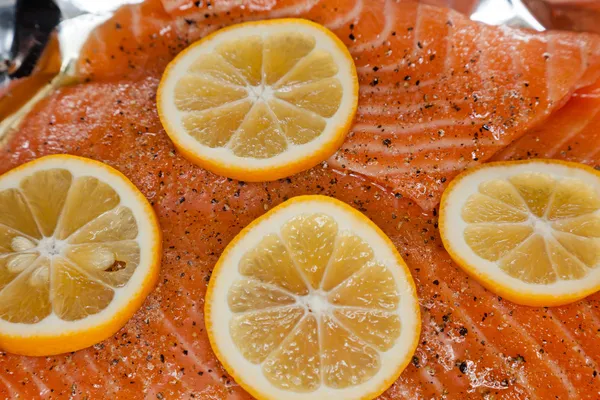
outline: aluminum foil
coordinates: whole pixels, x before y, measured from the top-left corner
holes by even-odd
[[[9,132],[17,127],[23,116],[27,114],[34,104],[57,87],[73,82],[75,78],[75,67],[82,47],[91,32],[99,25],[110,18],[116,9],[123,5],[142,2],[140,0],[0,0],[0,97],[0,121],[0,143]],[[31,78],[27,85],[13,85],[18,80],[25,80]]]

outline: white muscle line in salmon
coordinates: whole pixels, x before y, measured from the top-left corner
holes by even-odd
[[[561,136],[559,141],[554,145],[545,151],[544,155],[549,158],[554,157],[561,149],[566,143],[568,143],[571,139],[579,134],[584,130],[594,121],[596,116],[600,111],[598,107],[592,115],[588,114],[589,118],[584,121],[578,120],[573,122],[569,127],[569,132]],[[595,147],[593,151],[597,150]]]
[[[419,386],[407,381],[405,375],[403,374],[395,381],[386,393],[378,398],[386,399],[403,400],[421,400],[422,398],[419,392]]]
[[[170,15],[175,18],[172,14],[177,11],[187,11],[192,8],[197,8],[194,1],[190,0],[161,0],[162,5],[164,10]],[[238,0],[224,0],[211,3],[212,8],[211,9],[212,12],[225,12],[233,10],[234,8],[238,8],[242,1]],[[199,9],[204,13],[206,13],[206,8]],[[187,16],[191,13],[186,13]]]
[[[505,67],[505,65],[500,66],[490,62],[489,57],[492,53],[484,50],[489,49],[489,43],[493,43],[495,39],[490,37],[491,30],[485,28],[481,29],[479,37],[476,43],[477,47],[477,52],[479,55],[479,68],[480,76],[483,82],[493,82],[494,75],[498,73],[499,68]],[[519,89],[522,82],[514,79],[510,86],[514,89]],[[514,62],[511,62],[509,66],[512,69],[508,72],[517,77],[517,72],[515,68]]]
[[[415,381],[401,375],[399,379],[396,381],[395,385],[400,386],[400,394],[407,400],[424,400],[425,398],[422,392],[423,384],[419,381]],[[395,397],[389,397],[387,398],[395,400]],[[395,390],[393,393],[395,394]]]
[[[579,77],[580,78],[584,75],[587,70],[588,66],[588,50],[589,42],[581,41],[579,47],[580,51],[581,63],[581,69]]]
[[[131,30],[136,41],[139,42],[142,37],[142,28],[141,8],[138,4],[128,8],[131,15],[130,19],[132,20],[131,26]]]
[[[213,10],[220,13],[225,12],[232,11],[237,8],[237,9],[241,8],[240,5],[246,7],[246,5],[253,11],[267,11],[271,10],[275,2],[258,2],[234,0],[224,0],[226,1],[214,2],[209,2],[205,1],[204,4],[209,5],[216,8]],[[203,12],[207,12],[204,8]]]
[[[146,400],[152,400],[156,399],[161,396],[157,396],[160,392],[164,391],[170,381],[174,377],[167,373],[163,373],[160,380],[155,382],[149,381],[150,385],[145,387],[144,398]],[[182,382],[179,381],[186,390],[190,388]]]
[[[574,344],[573,350],[578,354],[585,364],[587,366],[595,370],[599,369],[596,363],[592,358],[588,356],[580,344],[566,328],[559,318],[555,315],[551,309],[548,309],[546,313],[550,318],[554,324],[558,327],[562,334],[570,341]]]
[[[204,20],[203,15],[197,14],[193,14],[185,18],[189,21],[193,21],[196,23],[190,24],[185,24],[185,20],[186,19],[174,16],[172,20],[166,20],[149,16],[144,16],[143,23],[147,32],[157,33],[163,35],[173,30],[175,34],[179,35],[183,38],[190,40],[190,33],[194,32],[197,27],[205,25],[200,21]]]
[[[31,367],[31,359],[27,357],[21,357],[21,366],[24,371],[29,375],[31,379],[38,389],[40,397],[46,396],[51,393],[50,388],[37,376],[36,369]]]
[[[204,314],[198,308],[197,303],[192,301],[188,296],[182,296],[184,300],[182,300],[186,303],[187,317],[192,321],[197,323],[195,324],[204,324]]]
[[[488,29],[480,29],[478,37],[475,42],[476,46],[476,52],[479,56],[478,67],[478,72],[482,82],[488,82],[490,77],[496,73],[498,66],[494,65],[489,65],[489,58],[490,52],[485,51],[485,49],[489,49],[489,43],[494,41],[488,41]]]
[[[343,153],[338,153],[329,160],[331,167],[340,171],[344,171],[343,173],[355,172],[356,174],[360,174],[365,175],[369,177],[377,176],[377,172],[373,172],[373,168],[381,173],[379,165],[371,166],[371,168],[363,163],[355,161],[349,159],[344,157]],[[352,174],[354,176],[358,175]],[[395,167],[391,167],[395,169]]]
[[[403,126],[396,124],[382,124],[380,125],[360,123],[356,124],[352,127],[351,131],[358,131],[367,133],[391,135],[405,135],[417,133],[420,133],[428,129],[436,130],[440,128],[448,128],[456,126],[468,126],[473,129],[472,122],[479,123],[485,123],[483,119],[466,118],[461,120],[451,119],[439,119],[427,122],[410,124]]]
[[[406,400],[424,400],[425,398],[421,392],[419,386],[415,387],[412,387],[410,393],[407,388],[406,390],[401,392],[403,396],[405,396]]]
[[[188,42],[193,42],[202,38],[219,29],[219,26],[214,24],[206,23],[205,20],[206,10],[202,10],[197,12],[187,14],[181,17],[175,17],[172,24],[176,33],[181,36],[186,38]],[[232,23],[250,21],[260,19],[259,14],[242,19],[243,18],[232,19]],[[165,26],[165,22],[159,20],[159,24],[155,26],[154,31],[163,33],[163,29],[170,29],[171,25]],[[187,21],[194,21],[196,22],[190,25]]]
[[[569,378],[558,364],[545,353],[541,357],[544,361],[550,370],[562,383],[569,394],[569,398],[574,400],[580,398],[577,396],[578,392]],[[509,314],[507,309],[502,304],[496,303],[495,307],[500,313],[500,317],[506,321],[509,325],[518,331],[521,336],[535,348],[541,348],[541,347],[537,340],[530,335],[521,324],[515,321]]]
[[[434,318],[428,313],[430,323],[426,326],[428,333],[431,332],[431,335],[427,342],[430,343],[434,337],[436,341],[432,343],[435,350],[436,354],[440,354],[440,358],[435,361],[434,365],[437,364],[440,366],[446,371],[452,370],[456,365],[457,356],[455,351],[454,344],[447,334],[441,330],[440,326],[436,323]]]
[[[552,57],[547,61],[549,62],[544,63],[544,76],[546,87],[548,103],[552,103],[554,100],[554,90],[551,78],[552,78],[552,73],[554,62],[554,58]],[[553,36],[549,36],[546,45],[546,54],[552,54],[553,48]]]
[[[189,32],[194,30],[182,19],[178,19],[171,21],[166,21],[163,19],[147,16],[143,16],[143,25],[145,25],[148,33],[148,27],[152,28],[151,32],[159,32],[163,34],[167,33],[172,27],[176,32],[176,33],[189,38]],[[198,26],[205,26],[200,24],[196,24],[192,25],[195,29]],[[145,58],[148,58],[147,53]],[[184,29],[184,25],[185,23],[185,32]]]
[[[204,322],[204,318],[203,311],[199,310],[198,303],[191,300],[191,298],[187,296],[182,296],[183,301],[185,305],[186,310],[188,310],[188,317],[192,322],[196,322],[196,326],[201,325],[202,329],[205,329]],[[224,386],[228,387],[226,388],[231,388],[239,386],[234,380],[230,383]],[[269,286],[275,288],[283,292],[282,290],[274,285],[267,284]],[[288,294],[290,292],[284,291]]]
[[[73,379],[71,375],[71,371],[64,362],[59,364],[52,370],[60,374],[63,382],[71,382]]]
[[[427,370],[424,368],[420,368],[419,370],[419,374],[424,382],[431,384],[435,389],[437,395],[442,396],[443,392],[444,392],[444,388],[439,379],[434,375],[433,376],[429,374]]]
[[[600,155],[600,148],[595,148],[597,149],[594,149],[588,153],[583,157],[582,158],[582,162],[590,164],[597,163]]]
[[[394,394],[399,396],[398,400],[414,400],[421,399],[419,398],[417,393],[413,392],[409,392],[407,388],[403,386],[401,387],[400,387],[394,391]],[[402,384],[396,383],[396,386],[400,386]]]
[[[525,136],[523,136],[515,141],[509,147],[499,151],[494,157],[495,160],[510,160],[513,155],[519,150],[519,146],[518,143],[523,140],[524,140]]]
[[[501,361],[506,366],[508,371],[512,369],[506,358],[501,356],[502,352],[493,344],[478,327],[470,316],[460,307],[456,307],[454,310],[456,316],[464,321],[468,324],[470,333],[474,334],[478,342],[484,342],[486,353],[487,353]],[[530,385],[525,373],[520,373],[516,374],[516,378],[520,385],[527,394],[530,400],[536,400],[538,397],[535,392],[530,390]],[[443,281],[441,285],[442,293],[446,298],[451,299],[452,297],[452,293],[446,284]]]
[[[198,387],[200,390],[200,395],[208,390],[213,390],[214,386],[212,385],[207,385],[209,386],[202,389],[203,384],[194,379],[193,375],[184,374],[178,381],[185,389],[191,393],[198,393]],[[236,399],[238,396],[234,393],[228,391],[227,399],[232,400]],[[197,383],[200,383],[199,387],[195,386],[191,386]],[[233,387],[239,385],[229,385],[226,387]],[[219,386],[225,387],[225,385],[221,384]],[[198,398],[203,398],[202,395]]]
[[[596,326],[600,329],[600,317],[597,316],[594,308],[591,304],[591,300],[585,300],[581,302],[582,307],[587,311],[585,315],[590,317]]]
[[[422,334],[423,338],[427,343],[427,350],[424,354],[436,354],[435,361],[431,360],[419,360],[420,364],[427,367],[434,375],[439,371],[444,372],[449,371],[455,368],[456,358],[453,344],[450,341],[441,330],[434,318],[428,311],[423,311],[423,317]],[[450,378],[442,374],[442,379],[448,379]]]
[[[464,168],[477,162],[465,159],[459,159],[457,160],[443,160],[443,161],[425,166],[418,166],[422,171],[429,172],[437,172],[441,173],[448,172],[457,172]]]
[[[153,400],[157,398],[157,394],[165,387],[168,382],[172,377],[167,373],[163,373],[158,381],[150,379],[147,381],[144,380],[144,399],[151,399]],[[167,362],[164,367],[168,366]]]
[[[18,389],[17,389],[12,385],[10,381],[6,379],[0,373],[0,383],[2,383],[6,388],[8,392],[9,396],[7,399],[12,399],[25,398]]]
[[[94,373],[94,377],[99,380],[98,384],[102,386],[104,391],[105,390],[111,393],[116,393],[118,390],[118,385],[116,386],[112,384],[108,385],[106,378],[102,374],[99,369],[92,357],[87,350],[77,352],[74,356],[78,356],[82,358],[86,361],[88,368]]]
[[[174,336],[188,352],[188,355],[190,358],[199,369],[201,371],[205,374],[207,374],[212,377],[214,381],[221,385],[222,385],[220,378],[217,373],[212,369],[210,373],[208,368],[206,367],[201,359],[195,354],[194,350],[194,346],[190,344],[187,340],[183,338],[175,327],[164,312],[159,309],[159,318],[162,323],[166,328],[168,332]]]
[[[424,12],[422,11],[423,7],[422,8],[422,3],[418,3],[416,10],[416,14],[414,30],[414,36],[412,46],[412,57],[411,57],[413,61],[417,59],[420,49],[419,50],[420,38],[420,33],[422,22]]]
[[[506,359],[507,358],[501,356],[501,352],[494,344],[490,342],[474,323],[472,319],[467,315],[461,312],[460,308],[458,308],[458,314],[462,315],[465,320],[469,323],[473,331],[477,336],[482,338],[485,342],[485,348],[491,350],[490,354],[497,356],[497,358],[501,360],[507,368],[507,370],[511,370],[511,366]],[[516,374],[516,378],[524,392],[527,393],[527,397],[531,400],[539,399],[535,392],[530,389],[530,384],[525,374],[523,373]]]
[[[365,43],[358,44],[349,48],[350,52],[354,54],[358,53],[375,48],[377,48],[383,44],[387,40],[394,28],[394,23],[396,20],[395,16],[396,8],[393,0],[386,0],[384,5],[383,10],[384,23],[382,31],[377,35],[376,39],[369,41]]]
[[[514,42],[511,47],[511,50],[513,55],[511,58],[511,68],[513,72],[514,76],[523,76],[523,66],[521,60],[520,51],[521,47],[517,45],[521,42]],[[519,85],[521,82],[515,82],[515,85]]]
[[[332,30],[338,29],[344,27],[344,26],[357,20],[359,17],[363,9],[365,0],[356,0],[353,8],[349,12],[344,15],[338,15],[334,20],[330,22],[325,24],[326,27]]]
[[[489,381],[487,377],[489,373],[489,369],[485,368],[479,372],[475,369],[471,370],[467,370],[464,376],[469,379],[471,388],[474,389],[480,386],[497,389],[502,389],[498,382],[494,381]],[[440,362],[441,358],[437,360],[447,371],[456,367],[455,345],[445,332],[436,331],[436,334],[426,340],[430,345],[432,340],[437,340],[442,342],[446,348],[450,347],[450,355],[447,360]],[[505,359],[500,356],[501,352],[486,348],[486,352],[492,357],[496,358],[507,365]],[[465,326],[473,325],[473,321],[469,318],[460,313],[458,317],[457,321],[463,320]],[[475,335],[477,341],[485,340],[487,344],[487,338],[478,330],[476,326],[473,326],[472,330],[476,330]],[[442,295],[447,297],[447,301],[451,301],[452,295],[447,287],[442,288]],[[439,350],[435,350],[436,354],[441,352]],[[458,358],[462,358],[460,353]],[[456,316],[453,312],[453,318]],[[472,332],[470,327],[470,332]]]
[[[60,375],[61,380],[66,387],[70,387],[73,382],[78,382],[78,387],[83,390],[85,385],[90,386],[90,389],[94,387],[94,382],[92,378],[97,378],[102,382],[98,382],[101,386],[103,391],[110,395],[116,393],[122,388],[118,381],[112,382],[108,385],[106,376],[101,375],[97,367],[90,357],[83,357],[87,354],[87,350],[80,352],[73,353],[73,360],[77,357],[84,358],[88,368],[84,369],[79,368],[73,371],[68,370],[64,367],[60,368],[55,368],[54,371],[57,371]],[[91,372],[96,374],[92,377]]]
[[[455,34],[454,28],[455,24],[453,20],[453,12],[449,12],[447,17],[448,23],[448,33],[445,38],[446,44],[446,50],[444,56],[444,64],[443,73],[447,73],[450,69],[451,60],[452,60],[451,53],[452,55],[453,38]]]
[[[408,105],[397,105],[392,103],[374,104],[370,104],[358,105],[357,114],[362,115],[371,115],[375,116],[388,115],[392,115],[403,116],[403,114],[417,112],[427,108],[435,107],[446,110],[450,108],[450,103],[445,100],[437,100],[437,101]]]
[[[173,17],[173,23],[176,33],[186,38],[190,41],[194,41],[199,39],[218,29],[218,27],[204,22],[206,11],[203,10],[191,13],[187,13],[184,17]],[[154,32],[159,32],[165,28],[165,22],[162,22],[153,28]],[[185,21],[194,21],[196,22],[190,25]]]
[[[194,3],[190,0],[161,0],[161,4],[162,4],[164,10],[169,14],[170,14],[174,11],[180,10],[184,10],[190,8],[193,4]]]
[[[403,114],[418,112],[424,109],[435,108],[434,112],[439,110],[448,111],[453,106],[467,105],[472,104],[472,100],[466,100],[462,99],[455,101],[449,101],[448,99],[434,100],[415,104],[403,105],[398,105],[394,102],[379,104],[372,104],[358,105],[357,114],[362,115],[369,115],[378,116],[387,114],[388,115],[393,115],[404,116]],[[483,96],[478,98],[479,101],[491,101],[495,99],[491,96]]]
[[[338,161],[334,160],[335,154],[327,162],[328,165],[324,168],[329,168],[333,172],[339,175],[343,176],[347,175],[370,185],[384,192],[388,192],[390,189],[385,187],[379,183],[374,181],[370,180],[368,176],[358,173],[353,173],[352,170],[345,170]],[[399,210],[398,198],[394,197],[395,208]]]
[[[209,7],[213,7],[212,11],[221,13],[231,11],[236,8],[240,8],[240,5],[245,2],[238,0],[224,0],[226,1],[212,2],[205,2],[203,3]],[[273,3],[272,2],[262,3],[258,2],[258,7],[262,7],[262,9],[257,11],[267,10],[271,8]],[[245,1],[246,4],[250,3],[251,7],[253,3]],[[207,8],[200,11],[206,12]]]
[[[412,93],[417,92],[422,89],[426,87],[431,86],[439,82],[432,79],[420,82],[419,86],[411,85],[405,88],[403,85],[398,86],[395,84],[379,84],[375,86],[368,84],[361,84],[359,87],[359,95],[366,96],[366,95],[373,96],[396,96],[401,95],[405,93]],[[392,69],[398,68],[398,66],[394,66]],[[373,66],[368,68],[372,70]]]
[[[573,393],[574,389],[572,384],[555,362],[546,356],[544,360],[546,364],[554,375],[563,382],[569,393]],[[501,317],[506,320],[513,327],[518,330],[520,334],[530,342],[535,344],[535,348],[539,348],[539,346],[535,340],[526,332],[522,326],[514,321],[508,314],[507,310],[501,305],[496,306],[501,312]],[[453,297],[451,289],[443,282],[440,286],[442,290],[442,295],[450,302]],[[467,314],[461,307],[456,307],[455,310],[465,318]],[[480,291],[486,291],[479,284],[473,281],[472,285],[477,286]],[[469,319],[470,323],[475,327],[474,321],[470,318]],[[436,271],[431,271],[429,275],[432,276]],[[495,354],[500,354],[499,352],[495,352]],[[487,340],[486,344],[490,343]],[[525,388],[529,387],[527,384]]]
[[[366,140],[362,141],[358,140],[353,141],[352,145],[352,149],[369,154],[369,157],[377,156],[390,157],[426,152],[434,153],[446,149],[460,148],[467,151],[476,148],[495,145],[495,141],[485,138],[479,139],[476,145],[471,138],[445,138],[437,140],[422,143],[418,142],[412,144],[397,146],[392,142],[392,145],[385,145],[382,141]],[[392,160],[398,162],[399,160]],[[419,136],[415,139],[418,140]]]
[[[191,392],[189,393],[193,393],[195,390],[188,384],[186,380],[188,376],[189,375],[184,375],[182,378],[177,380],[183,387],[185,390]]]
[[[301,5],[293,5],[281,8],[281,9],[272,10],[269,17],[272,18],[286,17],[295,16],[301,15],[309,12],[314,6],[318,4],[321,0],[307,0],[299,3]]]
[[[472,161],[462,160],[446,160],[435,164],[431,163],[426,165],[416,166],[407,165],[405,164],[384,166],[385,175],[391,177],[400,176],[408,173],[412,170],[418,169],[423,172],[434,173],[455,172],[475,162]],[[377,162],[370,164],[365,164],[362,160],[354,161],[345,157],[342,151],[328,161],[333,168],[337,168],[342,171],[353,171],[359,174],[365,175],[369,177],[376,177],[381,176],[382,166]],[[391,188],[394,190],[398,188]]]
[[[175,362],[173,363],[168,363],[162,378],[157,382],[150,381],[150,386],[148,386],[147,392],[145,397],[148,399],[155,399],[157,394],[165,389],[168,385],[172,385],[176,383],[180,384],[185,390],[191,393],[196,392],[198,387],[202,388],[203,380],[195,380],[188,378],[193,375],[185,374],[182,376],[177,375],[181,369],[181,365]],[[201,385],[197,387],[192,387],[190,383]],[[209,384],[209,387],[216,385]],[[218,384],[218,386],[223,386],[222,384]]]
[[[52,372],[58,375],[57,378],[58,383],[65,386],[65,387],[69,387],[75,380],[79,379],[79,377],[74,378],[73,375],[76,375],[75,370],[67,370],[65,363],[58,363],[53,369],[52,367]]]
[[[446,332],[442,332],[440,327],[432,317],[431,319],[431,324],[441,345],[441,351],[437,351],[442,353],[441,362],[437,361],[444,367],[445,370],[450,370],[456,366],[456,361],[457,357],[453,341],[447,336]]]
[[[521,62],[520,51],[519,42],[512,42],[511,48],[513,55],[511,58],[510,66],[513,77],[521,77],[525,76],[524,70],[523,66]],[[523,87],[525,84],[529,85],[529,83],[525,82],[521,79],[517,78],[510,84],[515,94],[523,95]],[[521,115],[517,120],[518,121],[525,119],[525,115]],[[509,90],[506,91],[509,92]]]

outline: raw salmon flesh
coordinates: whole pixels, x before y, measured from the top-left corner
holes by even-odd
[[[600,169],[600,37],[591,34],[556,32],[540,33],[478,24],[451,9],[395,0],[162,0],[151,0],[124,8],[92,34],[85,46],[78,68],[81,83],[56,90],[33,110],[0,150],[0,173],[45,154],[68,153],[97,159],[119,169],[149,198],[157,213],[165,236],[160,283],[133,319],[112,338],[85,350],[59,356],[32,358],[0,353],[0,398],[13,399],[134,399],[247,399],[251,398],[226,374],[211,351],[203,324],[203,299],[211,271],[225,245],[248,223],[282,201],[301,194],[324,194],[343,200],[367,215],[390,236],[409,266],[416,282],[423,318],[422,337],[411,364],[381,399],[600,399],[600,294],[568,306],[549,308],[522,307],[501,299],[467,277],[451,260],[442,245],[437,228],[437,206],[444,187],[462,169],[490,160],[547,157],[579,161]],[[238,22],[287,16],[308,18],[331,28],[349,47],[359,72],[360,96],[357,117],[344,145],[330,160],[310,170],[272,183],[245,183],[217,176],[192,164],[176,152],[158,120],[155,103],[157,85],[165,65],[188,44],[221,27]]]

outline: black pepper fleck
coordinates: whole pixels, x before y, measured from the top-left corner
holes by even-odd
[[[420,364],[419,363],[419,358],[417,356],[413,356],[412,358],[412,362],[415,367],[418,368],[419,368]]]

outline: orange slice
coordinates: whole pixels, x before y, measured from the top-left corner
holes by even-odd
[[[322,26],[304,19],[280,19],[239,24],[218,31],[193,44],[176,57],[165,70],[158,90],[157,105],[161,121],[178,150],[195,163],[217,174],[248,181],[264,181],[278,179],[312,167],[331,156],[343,142],[356,111],[358,98],[358,79],[353,61],[345,45],[331,32]]]
[[[126,177],[109,166],[93,160],[66,155],[44,157],[23,165],[0,176],[0,348],[9,352],[27,355],[50,355],[79,350],[104,340],[119,330],[141,305],[157,280],[161,254],[161,233],[153,209],[145,198]]]
[[[211,346],[226,369],[246,390],[258,399],[373,399],[387,389],[397,378],[409,362],[416,348],[420,332],[420,312],[413,279],[403,260],[387,236],[370,220],[349,206],[337,200],[322,196],[301,196],[287,201],[251,223],[228,246],[220,258],[212,274],[206,298],[205,317]]]
[[[454,260],[466,271],[490,290],[516,303],[535,306],[563,305],[578,300],[600,289],[600,205],[600,173],[585,165],[555,160],[532,160],[528,161],[491,163],[467,171],[457,177],[444,193],[440,209],[440,231],[444,245]]]

